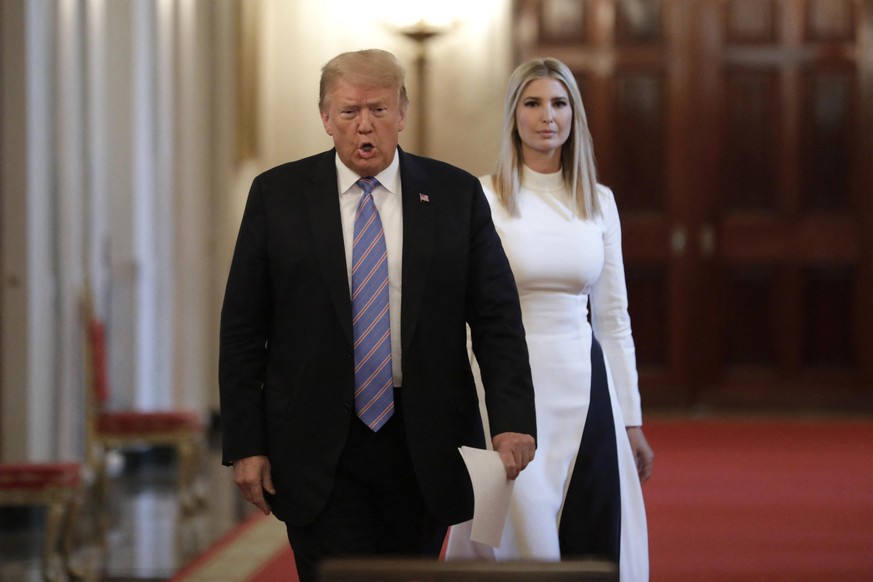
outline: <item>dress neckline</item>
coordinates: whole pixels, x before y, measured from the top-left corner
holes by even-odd
[[[543,173],[537,172],[525,165],[521,177],[521,185],[525,188],[542,192],[556,192],[564,190],[563,176],[560,168],[557,172],[551,173]]]

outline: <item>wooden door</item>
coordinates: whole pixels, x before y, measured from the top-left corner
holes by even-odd
[[[849,0],[735,0],[701,3],[697,101],[701,104],[700,131],[697,144],[699,183],[713,185],[702,192],[705,203],[699,228],[709,238],[704,257],[708,274],[705,293],[713,298],[706,315],[709,337],[701,337],[703,367],[699,399],[708,403],[817,406],[870,406],[873,380],[873,245],[871,211],[873,151],[871,72],[872,2]]]
[[[621,213],[632,323],[637,346],[644,402],[648,405],[772,407],[870,407],[873,402],[873,119],[873,9],[871,0],[519,0],[516,4],[517,60],[546,55],[563,59],[577,74],[592,129],[601,181],[614,189]]]

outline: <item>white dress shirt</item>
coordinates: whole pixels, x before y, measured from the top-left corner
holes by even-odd
[[[392,163],[375,177],[381,184],[371,193],[382,223],[387,251],[389,280],[389,303],[392,353],[392,367],[395,386],[402,386],[400,318],[401,312],[402,242],[403,229],[402,218],[401,185],[399,166],[399,156],[396,151]],[[354,234],[354,219],[363,191],[356,183],[361,177],[343,164],[337,154],[336,163],[343,235],[350,294],[351,290],[352,258]]]

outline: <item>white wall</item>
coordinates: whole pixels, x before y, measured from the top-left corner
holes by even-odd
[[[349,0],[323,0],[319,2],[290,2],[283,0],[263,0],[263,68],[262,116],[263,154],[259,161],[265,167],[317,153],[333,145],[323,129],[317,111],[318,87],[321,65],[340,52],[369,48],[381,48],[393,52],[407,69],[407,86],[412,104],[409,123],[401,138],[401,147],[415,153],[417,127],[415,62],[418,46],[390,27],[386,16],[398,2],[374,1],[365,5]],[[497,153],[504,90],[511,68],[509,26],[511,2],[507,0],[474,0],[463,15],[459,26],[429,41],[428,116],[429,140],[427,154],[460,166],[478,175],[489,171]],[[429,5],[433,2],[399,2],[413,9],[416,4]]]

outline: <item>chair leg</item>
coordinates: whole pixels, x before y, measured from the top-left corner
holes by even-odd
[[[83,569],[75,567],[72,560],[74,535],[77,529],[79,515],[82,503],[83,491],[80,489],[73,492],[68,500],[66,508],[66,517],[62,534],[62,555],[64,567],[68,575],[71,580],[86,580],[88,577]]]
[[[105,447],[101,446],[99,453],[95,455],[93,470],[94,472],[93,497],[93,501],[95,505],[96,533],[100,547],[105,548],[107,537],[108,528],[107,517],[107,504],[109,499],[108,490],[109,486],[108,482],[107,465],[106,457],[107,451]]]
[[[181,503],[182,511],[185,514],[193,513],[196,509],[196,501],[193,490],[194,486],[196,449],[190,438],[184,438],[179,441],[177,448],[179,456],[178,479],[178,485]]]
[[[62,580],[61,573],[62,568],[58,567],[55,562],[58,539],[62,523],[65,517],[65,507],[62,501],[48,503],[46,506],[45,533],[43,548],[43,576],[46,581],[53,582]]]
[[[203,471],[204,453],[208,446],[205,440],[205,436],[200,436],[192,437],[191,442],[192,449],[191,472],[191,478],[190,485],[193,502],[196,509],[204,509],[207,505],[207,496],[202,482],[203,476]]]

